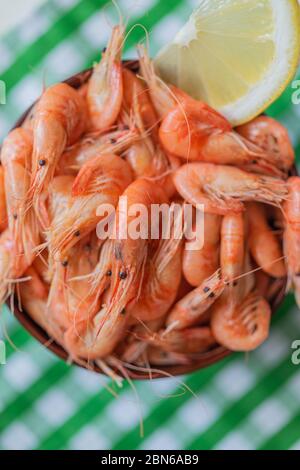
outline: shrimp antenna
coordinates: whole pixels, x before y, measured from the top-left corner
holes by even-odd
[[[145,39],[147,51],[148,49],[149,51],[150,47],[149,32],[145,26],[143,24],[139,23],[135,23],[129,30],[126,34],[124,40],[124,44],[125,42],[129,36],[136,28],[140,28],[144,31],[145,35]],[[140,40],[140,45],[142,42],[142,40]]]
[[[116,0],[112,0],[112,3],[116,10],[118,15],[119,20],[119,24],[126,27],[128,23],[129,19],[128,17],[124,23],[124,14],[123,14],[119,5],[117,1]]]
[[[3,314],[0,319],[0,322],[1,330],[5,339],[6,339],[11,347],[17,352],[24,352],[18,348],[13,341],[9,335],[7,327],[5,321],[5,317]],[[13,313],[13,310],[12,311]]]
[[[140,366],[136,366],[132,364],[124,362],[123,361],[123,365],[128,369],[140,372],[148,372],[149,374],[149,370],[147,368]],[[199,396],[185,383],[183,381],[176,379],[176,380],[180,386],[184,388],[184,390],[188,391],[192,396],[198,400],[200,400]],[[155,373],[161,375],[162,375],[168,378],[175,378],[172,374],[160,369],[155,368],[151,368],[151,374]]]
[[[137,390],[137,388],[134,384],[125,368],[122,364],[122,361],[121,361],[113,356],[109,356],[107,359],[110,363],[118,369],[120,370],[124,377],[127,381],[133,392],[136,398],[136,402],[138,409],[139,413],[140,431],[140,437],[143,438],[144,436],[144,429],[143,414],[141,406],[141,400]]]
[[[285,259],[287,257],[284,255],[280,257],[267,264],[258,267],[251,270],[236,277],[230,280],[230,282],[233,282],[245,277],[246,276],[250,274],[254,273],[258,271],[264,270],[265,268],[269,267],[277,262]]]

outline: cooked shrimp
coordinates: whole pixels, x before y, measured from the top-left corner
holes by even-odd
[[[33,150],[32,161],[31,186],[29,195],[29,199],[34,201],[38,200],[42,192],[52,180],[55,172],[56,164],[67,146],[73,144],[78,140],[85,130],[87,118],[86,103],[75,89],[64,83],[59,83],[48,88],[43,94],[38,103],[34,118],[33,135]]]
[[[110,283],[110,278],[112,273],[111,268],[112,264],[113,246],[113,240],[107,239],[103,244],[101,248],[98,262],[93,271],[89,280],[90,286],[90,295],[94,295],[96,299],[99,299],[105,290],[109,287]]]
[[[49,189],[49,194],[48,209],[50,220],[55,226],[60,217],[64,217],[70,203],[72,188],[75,178],[70,175],[61,175],[55,177],[52,182]]]
[[[204,352],[208,350],[217,343],[212,333],[210,328],[206,327],[193,327],[195,328],[190,328],[168,332],[167,330],[161,330],[160,332],[152,334],[150,333],[146,333],[144,339],[146,341],[150,344],[159,347],[164,351],[189,354]]]
[[[286,183],[277,178],[267,177],[246,172],[234,167],[197,162],[184,165],[177,170],[174,174],[174,182],[177,189],[181,196],[189,202],[195,205],[204,204],[205,213],[206,212],[224,215],[230,212],[239,212],[244,210],[244,205],[242,201],[257,201],[277,205],[287,196],[287,188]]]
[[[104,358],[112,352],[118,343],[122,340],[126,333],[126,327],[128,319],[127,315],[119,314],[117,320],[111,317],[107,317],[107,310],[105,305],[92,320],[78,322],[67,330],[64,336],[64,343],[67,350],[73,358],[84,358],[90,360]]]
[[[55,255],[57,260],[62,260],[69,249],[95,228],[104,215],[97,215],[97,211],[101,206],[109,204],[113,206],[117,205],[119,197],[130,183],[132,179],[132,174],[128,163],[118,156],[111,154],[104,154],[96,157],[88,161],[81,169],[74,181],[72,188],[72,197],[68,205],[68,210],[56,223],[52,223],[49,229],[48,233],[50,256]]]
[[[211,323],[212,332],[217,341],[222,345],[233,351],[249,351],[255,349],[267,339],[269,332],[271,314],[271,310],[267,301],[256,293],[251,293],[246,297],[242,303],[232,303],[225,297],[215,304],[213,308]]]
[[[120,350],[120,355],[123,362],[134,363],[138,361],[143,354],[147,350],[148,346],[147,342],[139,339],[145,332],[150,332],[154,333],[158,331],[163,327],[164,323],[164,317],[160,317],[153,320],[147,322],[137,323],[134,327],[130,334],[127,338],[127,344],[123,345],[121,352]]]
[[[167,195],[171,197],[175,192],[175,190],[171,175],[173,162],[170,161],[162,149],[157,139],[151,138],[146,132],[144,125],[136,88],[133,91],[133,105],[132,114],[134,123],[139,133],[140,138],[136,142],[131,145],[126,153],[127,159],[131,166],[136,177],[148,177],[152,179],[162,186]]]
[[[153,137],[157,138],[157,125],[158,119],[154,108],[151,102],[148,92],[141,79],[140,79],[132,72],[128,68],[123,68],[122,74],[123,82],[123,87],[124,91],[123,98],[124,106],[128,113],[130,113],[135,99],[137,100],[138,106],[142,120],[146,130],[151,130]]]
[[[65,345],[72,356],[91,359],[102,358],[110,354],[126,333],[126,327],[130,318],[130,310],[137,301],[139,297],[144,275],[144,270],[148,252],[149,220],[149,212],[151,204],[165,202],[166,198],[160,189],[146,180],[135,180],[124,192],[127,204],[127,209],[125,214],[123,204],[119,203],[116,213],[116,238],[114,246],[111,270],[111,284],[102,301],[103,305],[98,314],[90,321],[77,322],[75,326],[69,328],[65,335]],[[139,221],[143,228],[147,229],[148,235],[146,239],[140,237],[136,238],[131,236],[130,232],[124,233],[123,220],[125,215],[127,221],[126,227],[130,227],[132,222],[136,221],[137,214],[132,215],[129,210],[136,204],[143,204],[147,209],[147,217]]]
[[[132,223],[136,223],[137,214],[135,209],[134,216],[130,213],[136,204],[142,205],[147,210],[147,214],[140,214],[139,223],[141,235],[147,231],[147,238],[144,237],[132,238],[130,233],[125,233],[121,224],[124,217],[124,207],[119,203],[116,215],[116,236],[112,266],[111,298],[110,298],[108,311],[110,315],[116,315],[128,307],[132,308],[139,298],[144,277],[145,265],[151,244],[155,245],[157,241],[150,239],[150,231],[154,228],[150,218],[151,206],[154,204],[160,204],[167,203],[167,198],[161,189],[149,181],[141,179],[137,179],[125,191],[123,195],[126,199],[127,203],[127,227],[130,228]]]
[[[68,253],[68,259],[64,260],[63,264],[59,262],[55,263],[54,275],[52,281],[48,301],[48,306],[53,313],[53,317],[58,324],[66,328],[83,320],[88,319],[98,312],[100,307],[99,298],[97,295],[91,292],[89,276],[96,266],[98,259],[98,252],[97,248],[93,242],[92,236],[87,236],[74,246]],[[57,309],[57,297],[60,296],[60,309]]]
[[[175,300],[181,279],[182,243],[183,227],[182,220],[182,209],[172,217],[173,212],[171,204],[169,212],[171,225],[170,238],[166,239],[161,239],[157,247],[149,253],[145,269],[145,275],[140,297],[131,310],[131,315],[141,321],[150,321],[164,316]]]
[[[47,305],[48,289],[41,279],[36,271],[33,267],[29,267],[25,273],[26,278],[30,276],[30,279],[20,283],[19,287],[22,305],[34,321],[48,333],[49,337],[57,342],[62,344],[62,331],[58,325],[49,316],[47,312]]]
[[[140,68],[142,77],[145,81],[148,87],[151,100],[157,113],[159,117],[163,117],[177,104],[176,97],[172,92],[170,88],[158,77],[155,72],[153,63],[150,59],[145,47],[143,45],[139,45],[137,49],[138,51]]]
[[[295,295],[298,306],[300,306],[300,227],[300,177],[291,177],[288,181],[289,195],[288,199],[284,202],[283,208],[286,220],[286,226],[284,232],[284,253],[286,257],[287,268],[289,281],[289,285],[293,286],[295,291]]]
[[[269,227],[264,207],[257,203],[249,203],[247,206],[247,213],[249,221],[249,236],[248,241],[251,254],[258,266],[259,266],[272,277],[282,277],[286,276],[286,270],[281,246],[279,240],[274,232]]]
[[[203,240],[194,239],[186,241],[183,257],[183,273],[189,284],[195,287],[199,286],[203,281],[211,276],[219,268],[219,251],[220,231],[221,217],[214,214],[205,213],[203,222],[204,226]]]
[[[4,302],[7,296],[11,294],[16,280],[23,275],[32,262],[34,255],[31,259],[27,259],[24,253],[20,253],[17,248],[15,242],[9,229],[6,229],[0,236],[0,305]],[[31,237],[29,233],[27,237]]]
[[[4,172],[3,167],[4,166],[0,165],[0,232],[2,232],[7,228],[8,222],[7,217],[6,200],[5,191]]]
[[[95,130],[101,131],[107,129],[115,123],[121,108],[123,94],[122,71],[121,56],[123,41],[124,29],[121,24],[113,29],[111,38],[100,62],[94,66],[93,72],[88,84],[87,98],[90,117],[92,125]]]
[[[9,133],[2,146],[1,157],[4,173],[6,203],[8,214],[8,222],[9,228],[15,241],[20,253],[23,251],[23,243],[27,243],[22,234],[24,229],[26,208],[26,199],[30,183],[30,170],[33,141],[32,133],[21,128],[17,128]]]
[[[74,181],[74,177],[69,175],[62,175],[54,177],[49,189],[48,208],[48,213],[50,221],[50,227],[54,227],[58,225],[63,222],[67,213],[70,204],[72,187]],[[46,246],[48,247],[48,271],[47,278],[49,282],[52,279],[54,266],[54,251],[51,245],[52,241],[51,235],[51,231],[46,232],[46,236],[47,242]],[[45,248],[45,245],[42,246]]]
[[[207,312],[212,305],[225,289],[226,283],[222,278],[221,280],[220,269],[214,275],[204,281],[200,286],[193,290],[177,302],[172,308],[169,313],[166,322],[167,330],[181,330],[207,320]]]
[[[172,109],[165,117],[161,124],[159,131],[160,140],[165,150],[174,155],[188,161],[199,161],[218,164],[227,164],[242,167],[249,171],[255,171],[260,173],[281,176],[281,173],[267,153],[232,130],[230,123],[222,116],[206,104],[190,98],[184,100],[184,102]]]
[[[110,132],[102,133],[99,135],[84,136],[78,143],[66,149],[66,150],[59,161],[56,170],[56,174],[67,174],[76,175],[83,165],[89,160],[99,155],[99,154],[108,153],[120,154],[129,148],[138,138],[138,134],[136,130],[132,128],[127,129],[117,129]]]
[[[236,129],[239,134],[259,147],[265,152],[271,156],[276,166],[284,171],[288,171],[292,166],[295,160],[295,153],[286,128],[279,122],[267,116],[260,116],[241,126]]]
[[[230,282],[231,287],[237,285],[237,281],[236,278],[242,274],[244,265],[245,255],[245,231],[244,216],[242,213],[234,214],[235,213],[225,215],[222,222],[221,231],[221,237],[220,260],[222,277]]]
[[[4,172],[6,203],[8,214],[8,226],[14,242],[14,259],[13,261],[14,269],[10,276],[14,278],[22,274],[27,267],[31,265],[36,255],[34,249],[40,242],[40,227],[36,215],[32,209],[26,210],[26,203],[30,180],[30,175],[29,170],[31,161],[32,147],[32,133],[22,128],[17,128],[9,133],[3,144],[1,156]]]

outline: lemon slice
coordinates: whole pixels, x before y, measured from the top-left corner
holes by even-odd
[[[296,72],[300,53],[300,11],[297,0],[200,0],[199,5],[183,28],[179,31],[173,41],[162,49],[155,60],[156,70],[164,80],[177,86],[196,98],[204,101],[223,114],[234,126],[248,121],[259,114],[281,94]]]

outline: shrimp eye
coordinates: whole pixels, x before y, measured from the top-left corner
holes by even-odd
[[[15,212],[13,215],[14,220],[17,220],[18,216]]]
[[[68,260],[64,260],[63,262],[62,260],[62,266],[65,267],[68,265]]]
[[[122,270],[119,274],[120,279],[125,280],[127,277],[127,273],[126,272],[122,272]]]
[[[41,167],[46,165],[46,160],[45,159],[41,159],[40,161],[39,159],[39,164]]]
[[[238,285],[238,281],[234,281],[233,284],[234,288],[235,287]]]
[[[123,308],[120,313],[122,314],[120,315],[125,315],[126,311],[126,310],[127,309]]]
[[[110,142],[111,144],[115,144],[117,142],[116,139],[112,138],[111,137]]]
[[[205,293],[209,292],[210,288],[206,286],[206,287],[203,288],[203,292]]]
[[[112,277],[112,272],[113,271],[109,270],[106,272],[106,276],[110,277],[111,275]]]
[[[210,298],[214,298],[215,296],[215,295],[212,291],[209,295]]]
[[[80,235],[80,231],[78,230],[73,234],[77,237],[81,236]]]

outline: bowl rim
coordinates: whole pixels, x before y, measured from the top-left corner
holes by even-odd
[[[136,371],[126,368],[126,372],[130,379],[139,380],[148,380],[152,379],[165,378],[169,376],[178,376],[185,375],[203,369],[224,359],[234,353],[221,345],[217,346],[202,354],[194,361],[189,364],[182,365],[153,367],[153,371]],[[13,314],[28,333],[41,343],[41,344],[67,363],[70,363],[70,357],[64,348],[53,340],[48,335],[30,316],[24,309],[19,309],[18,303],[15,297]],[[274,279],[273,283],[279,284],[270,300],[272,316],[280,306],[285,298],[287,279],[282,277],[281,279]],[[61,83],[66,83],[76,89],[86,83],[92,74],[92,68],[88,68],[66,79]],[[80,362],[72,361],[72,364],[101,374],[106,375],[94,361],[80,360]],[[34,102],[20,117],[16,122],[12,129],[14,129],[21,126],[30,113],[36,102]],[[139,64],[138,60],[124,60],[123,65],[136,73],[139,68]],[[11,312],[11,302],[9,298],[6,302]],[[292,174],[297,174],[295,167]],[[115,369],[116,373],[120,375],[120,371]]]

